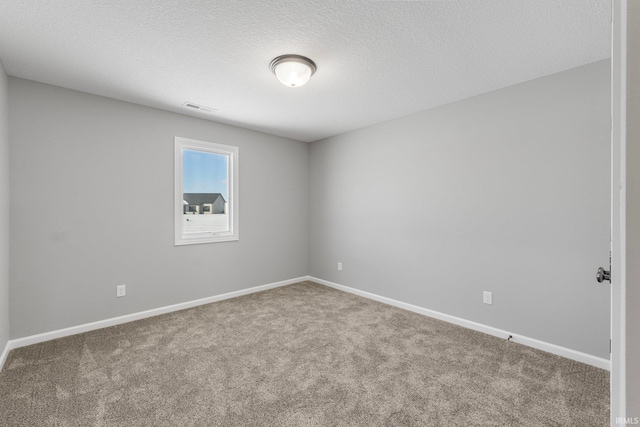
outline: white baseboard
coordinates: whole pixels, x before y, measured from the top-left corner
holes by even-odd
[[[512,341],[603,369],[610,370],[610,361],[594,356],[531,338],[519,335],[503,330],[460,318],[356,289],[314,277],[310,276],[304,276],[296,278],[200,299],[103,320],[35,335],[8,341],[0,357],[0,369],[1,371],[10,350],[42,342],[142,319],[198,306],[210,303],[305,281],[312,281],[333,288],[407,310],[501,338],[506,338],[512,334]]]
[[[215,302],[292,284],[306,280],[310,280],[308,276],[302,277],[249,288],[209,297],[149,310],[80,325],[21,338],[10,340],[7,345],[1,359],[0,370],[1,370],[8,352],[13,349],[51,340],[81,333],[112,326],[159,315]]]
[[[4,349],[1,355],[0,356],[0,370],[1,372],[7,357],[10,350],[10,342],[9,340],[6,344]]]
[[[505,339],[512,335],[511,341],[554,354],[606,370],[610,370],[610,361],[605,359],[563,347],[520,335],[510,332],[439,312],[395,300],[328,281],[310,276],[308,280],[330,287],[377,301],[383,303],[444,321],[474,330]]]

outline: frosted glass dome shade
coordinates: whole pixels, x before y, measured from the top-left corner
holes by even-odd
[[[314,62],[305,57],[297,55],[284,55],[276,58],[271,62],[270,67],[272,71],[283,85],[290,87],[298,87],[307,83],[316,70],[316,66]]]

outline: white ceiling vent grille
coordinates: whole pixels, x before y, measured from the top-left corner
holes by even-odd
[[[204,113],[215,113],[217,110],[213,108],[193,103],[189,102],[184,102],[183,106],[190,109],[200,111]]]

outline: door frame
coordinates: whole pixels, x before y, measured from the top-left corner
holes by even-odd
[[[626,417],[626,113],[627,57],[627,0],[612,0],[612,24],[611,91],[611,255],[611,310],[610,403],[611,425],[616,425],[616,418]]]

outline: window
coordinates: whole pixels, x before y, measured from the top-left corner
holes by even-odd
[[[238,147],[175,137],[175,245],[210,243],[238,240]]]

